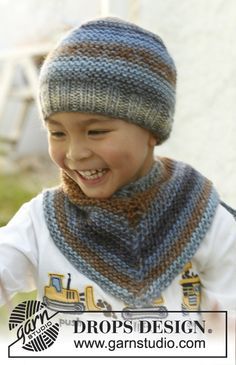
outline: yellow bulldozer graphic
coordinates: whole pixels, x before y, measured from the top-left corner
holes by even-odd
[[[60,311],[77,311],[81,312],[85,311],[100,311],[101,309],[95,303],[93,289],[92,285],[85,287],[84,293],[79,293],[77,289],[70,289],[71,276],[72,275],[68,274],[67,287],[63,287],[63,281],[64,275],[52,273],[49,274],[49,285],[44,287],[44,294],[43,301],[48,308],[53,310]]]

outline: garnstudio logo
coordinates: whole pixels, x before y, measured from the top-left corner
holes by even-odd
[[[29,351],[37,352],[45,350],[54,344],[57,338],[59,331],[59,323],[53,321],[53,317],[58,313],[54,313],[51,317],[49,314],[46,305],[39,301],[34,301],[25,301],[19,304],[15,307],[11,313],[9,320],[9,330],[16,330],[16,336],[17,338],[15,342],[21,341],[22,348]]]

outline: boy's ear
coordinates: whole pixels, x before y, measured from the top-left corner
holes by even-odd
[[[150,132],[149,143],[150,148],[151,147],[155,147],[158,143],[158,138],[151,133]]]

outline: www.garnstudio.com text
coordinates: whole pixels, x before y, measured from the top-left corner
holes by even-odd
[[[206,330],[206,323],[204,320],[200,321],[196,320],[140,320],[136,322],[128,320],[123,321],[117,320],[110,321],[106,320],[99,321],[91,320],[84,321],[78,320],[73,321],[74,329],[74,333],[79,335],[84,333],[97,335],[98,334],[129,334],[136,333],[143,334],[186,334],[204,334]],[[117,349],[151,349],[192,348],[205,349],[205,341],[202,339],[184,339],[176,340],[158,336],[155,339],[151,339],[146,337],[141,339],[122,339],[96,340],[98,339],[88,340],[82,339],[74,340],[74,345],[76,349],[106,349],[110,351],[114,351]]]
[[[140,340],[107,340],[109,341],[101,340],[74,340],[74,344],[75,348],[80,349],[107,349],[110,351],[114,351],[117,349],[168,349],[179,348],[183,349],[185,348],[190,349],[194,348],[195,349],[203,349],[206,347],[205,340],[182,340],[176,341],[165,338],[167,337],[162,337],[157,340],[151,340],[145,337],[144,339]]]

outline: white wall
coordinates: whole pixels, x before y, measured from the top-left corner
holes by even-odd
[[[53,37],[57,38],[58,32],[62,31],[64,27],[74,25],[98,15],[100,11],[100,0],[28,0],[0,0],[0,48],[10,48],[11,46],[28,44]]]
[[[236,0],[230,0],[136,0],[110,0],[110,9],[112,14],[135,21],[142,26],[156,32],[163,38],[174,58],[178,69],[178,83],[176,116],[173,131],[170,139],[162,146],[157,148],[157,152],[190,163],[214,181],[224,200],[236,207],[236,149],[235,145],[236,135],[236,30],[235,26],[236,12]],[[79,23],[100,14],[102,1],[96,0],[7,0],[0,0],[0,48],[34,42],[39,38],[56,37],[65,25]],[[19,153],[26,153],[35,145],[33,136],[37,137],[37,133],[31,133],[32,129],[28,123],[29,129],[21,143]],[[42,142],[43,150],[46,150],[46,143]]]

